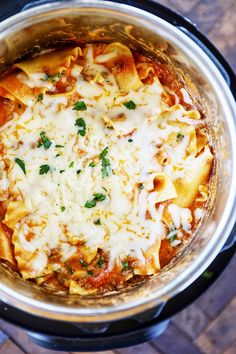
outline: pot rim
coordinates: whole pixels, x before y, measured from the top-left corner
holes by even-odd
[[[110,320],[115,320],[133,315],[142,312],[155,306],[161,302],[166,301],[177,293],[182,291],[198,278],[211,263],[220,251],[227,239],[233,227],[236,217],[236,189],[233,182],[236,180],[236,150],[232,148],[232,171],[230,189],[226,204],[227,205],[218,224],[214,235],[198,257],[193,262],[190,267],[185,269],[174,281],[172,281],[158,290],[158,297],[157,291],[153,291],[148,297],[139,299],[132,302],[125,303],[112,307],[112,306],[100,308],[92,307],[88,308],[68,307],[50,304],[41,302],[35,299],[31,299],[29,304],[29,297],[21,294],[5,285],[0,284],[0,294],[3,301],[30,313],[47,318],[65,321],[86,322],[100,322]],[[0,23],[0,40],[7,32],[11,33],[28,20],[27,26],[32,23],[36,23],[34,18],[42,14],[64,10],[74,8],[90,9],[99,8],[113,13],[117,12],[122,14],[126,19],[130,17],[134,18],[146,27],[154,30],[154,26],[158,26],[158,34],[159,34],[174,44],[184,52],[186,56],[191,58],[196,65],[208,79],[217,92],[221,92],[221,101],[228,119],[229,130],[232,145],[236,135],[235,121],[236,113],[234,98],[222,75],[215,65],[203,50],[190,38],[184,33],[166,21],[150,13],[135,7],[129,5],[99,0],[76,0],[70,1],[55,2],[34,7],[17,14]]]

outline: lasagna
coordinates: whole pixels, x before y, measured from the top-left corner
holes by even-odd
[[[0,259],[9,265],[26,280],[32,281],[51,291],[82,295],[92,295],[116,290],[126,287],[157,273],[167,265],[187,239],[192,237],[204,214],[209,194],[210,177],[214,158],[209,139],[206,118],[196,107],[191,96],[165,65],[131,50],[123,44],[118,42],[107,44],[90,44],[80,47],[44,52],[30,60],[16,63],[0,80]]]

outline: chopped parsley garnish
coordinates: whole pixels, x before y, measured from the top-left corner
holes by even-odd
[[[46,80],[52,79],[52,83],[53,83],[64,74],[59,72],[57,73],[53,76],[52,76],[47,73],[45,73],[45,79],[42,80],[44,81],[48,81]]]
[[[140,190],[144,189],[144,187],[142,183],[139,184],[139,188]]]
[[[95,167],[96,165],[97,164],[93,161],[88,165],[91,167]]]
[[[95,199],[93,199],[89,201],[86,201],[85,206],[87,208],[92,208],[96,206],[97,202]]]
[[[173,234],[169,237],[169,239],[171,243],[175,240],[177,232],[178,231],[172,231]]]
[[[94,198],[89,201],[89,200],[85,203],[85,207],[88,208],[92,208],[96,206],[97,202],[100,202],[105,200],[106,199],[106,195],[105,195],[101,193],[95,193],[93,194]]]
[[[55,147],[58,148],[64,148],[64,146],[62,145],[56,144]]]
[[[130,110],[134,110],[136,108],[136,104],[131,100],[132,101],[124,102],[123,104],[126,108]]]
[[[74,161],[71,161],[69,165],[69,168],[73,168],[74,166]]]
[[[38,96],[37,102],[41,102],[43,99],[43,93],[40,93]]]
[[[58,79],[64,74],[59,72],[53,77],[52,81],[54,84],[54,82],[58,80],[56,79]]]
[[[106,147],[99,155],[100,160],[101,160],[106,157],[106,156],[108,152],[108,147]]]
[[[89,270],[87,272],[88,275],[92,276],[94,274],[93,271]]]
[[[101,225],[101,222],[100,218],[94,221],[95,226],[96,225]]]
[[[77,175],[81,173],[81,169],[79,169],[76,171]]]
[[[181,142],[183,140],[184,136],[183,134],[179,133],[178,133],[176,138],[177,142]]]
[[[110,160],[106,158],[105,157],[102,161],[102,178],[109,176],[110,170]]]
[[[41,147],[43,145],[45,149],[49,149],[52,144],[52,143],[47,137],[45,132],[44,131],[40,133],[41,141],[38,145],[38,147]]]
[[[65,170],[60,170],[59,173],[61,174],[65,172]]]
[[[87,110],[87,107],[85,103],[83,102],[85,101],[78,101],[74,103],[73,110],[81,110],[79,111]]]
[[[128,139],[129,144],[130,143],[133,142],[133,139],[129,138],[131,139]]]
[[[124,261],[122,264],[123,270],[124,270],[128,269],[128,265],[129,266],[127,261]]]
[[[55,155],[55,157],[58,157],[62,155],[58,153],[58,154]]]
[[[15,162],[17,163],[24,173],[26,176],[25,164],[26,163],[22,160],[18,158],[15,158]]]
[[[177,231],[173,223],[171,223],[170,226],[170,231],[168,235],[167,236],[167,237],[171,243],[175,240],[177,233]]]
[[[65,206],[62,206],[61,209],[62,212],[66,211],[65,210]]]
[[[108,153],[108,147],[106,147],[99,155],[99,157],[102,163],[102,170],[101,168],[102,174],[102,178],[107,177],[109,174],[111,170],[110,167],[110,160],[106,158],[106,157]]]
[[[214,272],[210,271],[206,271],[202,274],[202,278],[203,276],[204,278],[209,280],[210,279],[214,276]]]
[[[94,193],[93,196],[94,194],[94,199],[97,201],[104,201],[106,199],[106,195],[105,195],[101,193]]]
[[[85,136],[86,132],[86,124],[83,118],[78,118],[77,120],[76,118],[76,122],[75,125],[78,126],[79,130],[78,128],[78,134],[82,136]]]
[[[50,171],[50,169],[49,165],[45,164],[46,165],[41,165],[39,170],[39,174],[41,175],[46,174]]]
[[[104,260],[101,258],[100,258],[97,263],[97,265],[101,268],[102,268],[104,264]]]

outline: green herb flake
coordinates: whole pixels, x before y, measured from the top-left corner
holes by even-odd
[[[76,171],[76,172],[78,176],[81,172],[81,169],[79,169]]]
[[[41,102],[43,99],[43,93],[40,93],[38,96],[37,102]]]
[[[83,205],[87,208],[92,208],[96,206],[96,201],[97,200],[93,199],[89,201],[86,201],[85,205]]]
[[[58,154],[55,155],[55,157],[58,157],[62,155],[58,153]]]
[[[41,165],[39,169],[39,173],[40,175],[47,174],[50,170],[50,169],[49,165],[45,164],[46,165]]]
[[[60,170],[59,173],[61,174],[65,172],[65,170]]]
[[[129,138],[131,139],[128,139],[128,142],[131,143],[133,142],[133,139]]]
[[[52,143],[47,137],[45,132],[44,131],[40,133],[41,140],[41,144],[40,142],[38,146],[39,147],[43,145],[45,149],[49,149],[52,144]]]
[[[111,170],[110,167],[110,160],[106,158],[105,157],[102,161],[102,170],[101,168],[102,174],[102,178],[110,176],[109,175]]]
[[[74,161],[71,161],[69,165],[69,168],[73,168],[74,166]]]
[[[93,160],[89,165],[90,167],[94,167],[97,166],[95,162]]]
[[[89,270],[88,269],[87,274],[91,276],[94,275],[93,271]]]
[[[56,82],[58,78],[59,79],[62,75],[63,77],[63,73],[58,72],[53,78],[52,81],[52,83]]]
[[[126,108],[130,110],[134,110],[136,108],[136,104],[131,100],[132,101],[124,102],[123,104]]]
[[[76,111],[80,110],[79,111],[87,110],[87,107],[85,103],[83,102],[85,101],[78,101],[74,103],[73,110],[78,110]]]
[[[26,176],[25,162],[22,160],[18,158],[15,158],[15,162],[17,163],[24,173]]]
[[[94,199],[97,201],[104,201],[106,199],[106,195],[105,195],[101,193],[94,193],[93,196],[94,194]]]
[[[171,243],[175,241],[173,240],[175,240],[177,231],[173,231],[172,233],[173,233],[169,238],[169,240]],[[176,232],[176,233],[175,234],[175,232]]]
[[[97,263],[98,267],[102,268],[104,264],[104,260],[101,258],[100,258]]]
[[[99,155],[100,160],[101,160],[107,156],[108,152],[108,147],[106,147]]]
[[[167,236],[167,237],[171,243],[174,242],[175,238],[176,240],[177,231],[174,224],[172,223],[170,223],[169,228],[169,232]]]
[[[93,194],[94,198],[93,199],[89,201],[89,200],[85,203],[85,207],[88,208],[92,208],[96,206],[97,202],[100,202],[105,200],[106,199],[106,195],[105,195],[101,193],[95,193]]]
[[[127,261],[125,261],[122,263],[122,267],[124,271],[125,270],[128,269],[128,265],[129,266]]]
[[[176,138],[177,142],[181,142],[183,140],[184,136],[183,134],[179,133],[178,133]]]
[[[206,271],[202,274],[202,278],[203,276],[204,278],[209,280],[213,278],[214,274],[214,272],[210,271]]]
[[[109,175],[111,171],[110,164],[110,160],[106,158],[106,157],[108,153],[108,147],[106,147],[99,155],[99,157],[102,162],[102,170],[101,168],[102,174],[102,178],[109,176]]]
[[[94,221],[95,226],[96,225],[101,225],[101,222],[100,218]]]
[[[66,208],[64,207],[66,206],[61,206],[61,208],[60,208],[62,212],[64,212]]]
[[[142,183],[139,184],[139,189],[142,190],[144,189],[144,187]]]
[[[85,137],[86,131],[86,124],[84,119],[82,118],[78,118],[77,120],[76,118],[76,122],[75,125],[78,126],[79,130],[78,128],[78,134],[83,137],[84,135]]]
[[[55,147],[58,148],[64,148],[64,146],[62,145],[56,144]]]

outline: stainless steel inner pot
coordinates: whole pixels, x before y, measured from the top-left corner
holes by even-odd
[[[137,48],[146,54],[164,61],[173,60],[177,71],[184,68],[198,88],[205,106],[212,130],[212,138],[217,158],[215,185],[216,194],[209,204],[209,211],[193,240],[167,269],[140,285],[120,292],[90,298],[50,294],[17,276],[2,266],[0,272],[0,293],[2,301],[35,315],[72,322],[95,322],[110,321],[134,315],[151,308],[165,301],[191,284],[209,265],[219,252],[227,239],[235,221],[236,168],[235,129],[236,112],[234,99],[222,75],[203,50],[181,31],[165,21],[151,14],[130,6],[103,1],[79,0],[81,1],[67,1],[38,6],[13,16],[0,24],[0,72],[4,71],[13,62],[43,49],[90,42],[119,40],[133,48]]]

